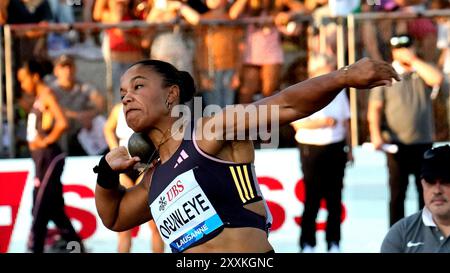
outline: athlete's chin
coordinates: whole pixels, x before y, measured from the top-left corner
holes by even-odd
[[[128,120],[127,118],[127,123],[128,127],[129,127],[135,132],[142,132],[144,131],[144,127],[143,127],[141,122],[138,120]]]

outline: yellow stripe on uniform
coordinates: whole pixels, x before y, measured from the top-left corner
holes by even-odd
[[[243,167],[245,177],[247,184],[250,194],[251,198],[253,199],[255,196],[252,189],[250,180],[248,174],[247,167],[245,164]]]
[[[233,167],[234,166],[231,166],[229,167],[234,181],[237,189],[238,191],[242,202],[245,203],[246,201],[242,193],[242,191],[240,187],[239,183],[234,170]]]
[[[245,194],[246,199],[249,200],[250,200],[245,182],[243,178],[240,166],[236,166],[237,170],[240,180],[241,184]]]

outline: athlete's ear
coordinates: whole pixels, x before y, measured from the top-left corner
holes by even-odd
[[[179,102],[180,94],[180,89],[178,85],[173,85],[169,87],[169,89],[166,101],[166,106],[167,104],[171,105]]]

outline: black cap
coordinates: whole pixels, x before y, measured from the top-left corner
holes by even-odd
[[[450,145],[444,145],[427,150],[424,154],[422,168],[421,173],[421,177],[427,181],[432,182],[437,179],[441,179],[445,181],[450,181]]]

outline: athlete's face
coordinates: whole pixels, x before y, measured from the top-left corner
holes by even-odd
[[[149,130],[160,122],[161,118],[168,114],[166,103],[168,90],[169,88],[163,86],[163,79],[159,74],[154,72],[149,66],[135,65],[126,71],[121,80],[120,91],[125,115],[128,126],[136,132],[145,132]]]
[[[27,68],[20,68],[17,73],[17,78],[20,83],[21,88],[25,93],[30,94],[34,94],[35,90],[35,75],[31,74]]]
[[[450,220],[450,181],[445,181],[441,179],[436,179],[432,184],[422,179],[423,192],[425,204],[427,208],[431,211],[434,217]]]

